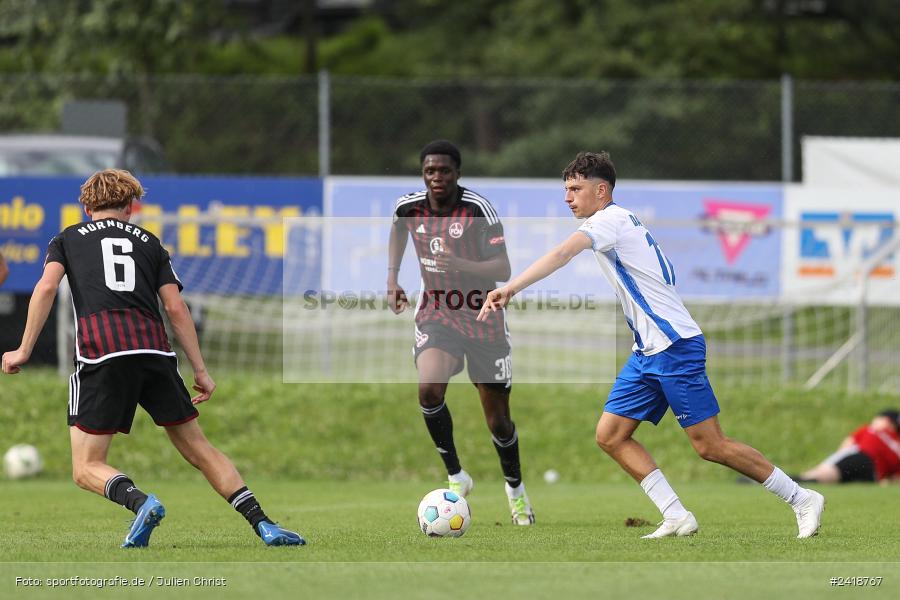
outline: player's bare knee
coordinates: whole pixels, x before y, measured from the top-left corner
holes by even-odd
[[[205,439],[204,442],[193,444],[179,448],[179,450],[185,460],[195,468],[202,471],[204,467],[210,460],[212,447]]]
[[[419,402],[421,406],[428,408],[433,408],[439,406],[444,400],[444,392],[440,385],[434,384],[435,385],[424,384],[419,386]]]
[[[199,470],[202,470],[203,462],[198,454],[193,452],[182,452],[183,457],[190,465]]]
[[[598,429],[596,433],[595,440],[599,448],[608,454],[613,454],[618,446],[624,441],[620,439],[602,432]]]
[[[703,440],[693,441],[692,444],[698,456],[707,461],[722,464],[724,461],[724,454],[722,446],[720,444]]]
[[[486,418],[488,427],[492,435],[497,439],[504,440],[511,438],[514,431],[514,426],[512,421],[506,415],[501,415],[497,416],[489,416]]]
[[[73,465],[72,477],[74,482],[78,487],[86,490],[90,490],[90,479],[88,470],[85,465]]]

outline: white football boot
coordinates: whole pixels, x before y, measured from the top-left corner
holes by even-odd
[[[673,536],[681,537],[694,535],[698,531],[699,527],[698,523],[694,516],[691,512],[687,512],[686,515],[678,519],[664,519],[657,530],[647,535],[642,536],[642,539],[652,539]]]
[[[821,524],[821,518],[825,508],[825,498],[819,493],[813,490],[806,490],[808,494],[807,500],[798,506],[794,508],[797,520],[799,532],[797,538],[802,539],[812,537],[817,534]]]
[[[474,482],[470,475],[462,469],[460,472],[449,477],[448,482],[448,489],[454,492],[461,497],[466,497],[474,487]]]
[[[512,523],[521,526],[527,526],[535,523],[535,517],[523,483],[516,488],[512,488],[508,483],[505,483],[505,489],[509,504]]]

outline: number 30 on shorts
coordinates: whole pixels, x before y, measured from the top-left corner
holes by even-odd
[[[506,381],[511,379],[511,356],[507,355],[506,357],[497,359],[494,364],[498,368],[498,372],[495,375],[495,380],[500,381]]]

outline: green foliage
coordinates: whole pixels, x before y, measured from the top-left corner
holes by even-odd
[[[373,7],[332,35],[318,38],[315,63],[334,75],[331,93],[331,163],[336,174],[405,174],[416,170],[415,150],[430,138],[445,137],[458,142],[467,157],[466,175],[554,177],[575,152],[585,148],[608,149],[622,167],[623,178],[780,180],[780,88],[775,78],[787,71],[799,79],[795,88],[795,130],[798,135],[900,135],[899,88],[892,83],[847,88],[802,80],[895,79],[900,75],[900,5],[889,2],[782,3],[791,10],[779,15],[779,2],[683,0],[664,2],[624,0],[478,0],[462,3],[402,0]],[[62,105],[70,98],[117,98],[129,105],[129,132],[157,138],[177,172],[311,174],[317,173],[318,104],[315,79],[300,75],[307,65],[307,41],[296,35],[252,29],[245,16],[218,1],[87,0],[83,2],[0,1],[0,72],[25,74],[5,77],[0,88],[0,130],[56,130]]]
[[[283,37],[255,38],[241,36],[232,38],[218,44],[207,44],[202,55],[198,57],[192,68],[192,72],[218,76],[236,76],[251,73],[258,73],[274,75],[295,75],[300,72],[303,59],[303,53],[299,39]]]
[[[357,52],[330,57],[323,65],[343,74],[384,73],[434,77],[502,76],[507,77],[553,76],[583,78],[681,78],[772,79],[787,71],[801,78],[896,78],[900,48],[896,33],[900,17],[900,6],[890,2],[855,3],[848,0],[831,0],[823,13],[795,11],[779,15],[775,4],[748,0],[680,0],[669,2],[622,0],[568,0],[550,3],[539,0],[508,0],[496,2],[437,3],[421,0],[395,1],[383,19],[390,27]],[[352,30],[343,35],[358,35]]]
[[[22,57],[21,69],[45,71],[59,73],[82,73],[87,72],[108,74],[165,72],[179,70],[197,56],[208,41],[209,34],[223,19],[221,3],[214,0],[198,0],[191,2],[176,0],[92,0],[88,2],[35,2],[27,0],[4,0],[0,12],[15,16],[7,25],[6,33],[18,37],[15,52]]]
[[[831,79],[888,79],[900,76],[900,5],[887,1],[831,0],[820,5],[786,2],[783,14],[778,12],[779,3],[754,0],[678,0],[664,3],[647,0],[560,0],[476,0],[454,3],[425,0],[401,0],[377,6],[349,23],[341,32],[319,40],[319,65],[341,74],[449,77],[702,78],[770,79],[788,71],[800,78]],[[90,0],[82,2],[36,2],[32,0],[1,0],[0,5],[0,37],[16,42],[0,52],[0,68],[19,71],[90,72],[107,74],[180,72],[281,74],[299,73],[305,61],[305,41],[294,35],[250,33],[246,17],[215,0]]]

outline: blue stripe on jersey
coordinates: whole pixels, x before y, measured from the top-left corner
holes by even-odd
[[[660,268],[665,280],[666,284],[670,285],[673,283],[671,279],[668,271],[667,266],[661,253],[658,247],[656,247],[655,250]],[[648,235],[648,239],[652,239]]]
[[[681,338],[673,328],[669,322],[654,313],[640,291],[636,283],[620,260],[617,254],[613,251],[611,254],[615,259],[615,264],[616,270],[625,287],[639,307],[648,315],[659,328],[669,339],[673,343]]]
[[[634,326],[633,322],[626,316],[625,318],[627,323],[633,334],[634,340],[639,350],[643,350],[644,346],[641,339],[640,335]]]

